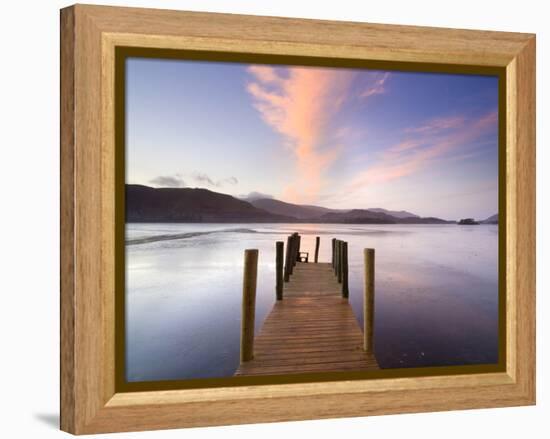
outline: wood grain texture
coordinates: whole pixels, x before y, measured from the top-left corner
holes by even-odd
[[[536,122],[535,112],[536,98],[536,88],[535,39],[532,37],[514,60],[512,80],[515,99],[511,99],[512,105],[509,116],[515,120],[510,121],[511,130],[508,148],[513,152],[511,161],[508,165],[508,175],[512,176],[510,192],[512,191],[514,215],[508,215],[507,227],[510,232],[512,247],[509,252],[509,258],[515,266],[510,277],[509,291],[517,294],[509,294],[509,303],[516,320],[509,322],[512,342],[509,367],[511,373],[522,386],[525,393],[530,395],[535,400],[535,376],[536,358],[535,347],[536,319],[536,278],[535,274],[536,260],[536,152],[535,148]]]
[[[61,315],[60,330],[60,378],[61,385],[60,392],[60,418],[61,428],[66,431],[75,431],[75,375],[76,371],[75,358],[75,314],[76,310],[75,297],[75,255],[74,203],[75,189],[74,185],[75,121],[75,84],[74,80],[75,68],[75,25],[73,9],[62,10],[60,27],[61,31],[60,72],[61,79],[60,90],[60,134],[61,146],[60,155],[61,159],[60,168],[60,214],[61,228],[60,265],[61,269],[60,302]]]
[[[298,262],[294,273],[285,287],[284,300],[276,302],[254,341],[253,359],[241,363],[235,375],[243,376],[294,374],[312,372],[330,372],[356,370],[378,370],[379,366],[373,353],[366,353],[363,349],[363,336],[349,302],[341,297],[341,288],[334,274],[330,263],[304,263]]]
[[[333,296],[340,287],[336,279],[330,264],[326,263],[320,263],[316,265],[311,263],[297,263],[289,282],[284,287],[284,297],[321,296],[325,295],[329,296]]]
[[[90,18],[75,9],[75,134],[76,138],[75,149],[75,288],[76,313],[75,326],[75,389],[77,400],[75,427],[77,431],[94,420],[105,401],[105,357],[109,354],[104,343],[110,343],[104,330],[108,327],[105,317],[105,294],[109,291],[103,287],[106,274],[103,270],[102,256],[104,251],[102,237],[104,226],[102,222],[103,209],[102,200],[102,190],[109,180],[104,180],[101,167],[102,149],[102,98],[101,51],[99,35]],[[90,363],[93,357],[92,367],[81,367]]]
[[[535,396],[535,36],[523,34],[277,18],[77,5],[62,11],[61,18],[61,321],[61,429],[76,434],[260,422],[534,404]],[[114,49],[118,46],[162,48],[371,60],[505,68],[506,74],[506,128],[507,248],[506,309],[507,344],[506,373],[378,379],[125,393],[114,392],[114,152]]]
[[[204,39],[214,42],[217,50],[230,50],[233,43],[233,50],[250,52],[249,47],[254,46],[253,52],[287,54],[295,50],[306,56],[340,57],[421,62],[440,62],[479,65],[506,66],[522,48],[529,35],[516,33],[446,29],[427,27],[405,26],[288,18],[173,11],[166,10],[77,5],[105,32],[124,34],[131,41],[145,37],[147,47],[177,47],[177,40],[184,35],[198,45]]]

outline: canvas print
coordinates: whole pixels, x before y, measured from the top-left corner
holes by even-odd
[[[499,78],[491,75],[205,61],[128,56],[125,61],[125,209],[124,374],[128,383],[256,376],[274,376],[498,364],[499,349]]]

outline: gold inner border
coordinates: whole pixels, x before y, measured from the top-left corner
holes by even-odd
[[[147,47],[115,46],[114,78],[115,194],[115,334],[115,392],[129,392],[247,386],[258,385],[326,382],[389,378],[398,378],[476,374],[488,374],[506,371],[507,344],[506,315],[506,247],[507,243],[506,180],[506,123],[507,107],[506,90],[507,84],[506,67],[388,61],[291,55],[258,54],[204,50],[170,49]],[[179,380],[127,382],[125,375],[125,224],[125,179],[126,117],[125,100],[126,59],[130,57],[244,63],[375,69],[418,72],[487,75],[499,77],[499,178],[499,282],[499,361],[495,364],[426,367],[420,368],[386,369],[375,371],[335,372],[253,377],[237,377]]]

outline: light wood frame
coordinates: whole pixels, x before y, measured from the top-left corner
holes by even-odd
[[[61,429],[77,434],[338,417],[535,404],[535,35],[526,34],[477,31],[173,11],[78,5],[61,10]],[[409,62],[502,67],[506,76],[506,220],[500,225],[506,229],[506,367],[504,372],[459,375],[341,381],[121,393],[115,393],[114,360],[114,259],[114,54],[116,46],[127,46],[330,57]]]

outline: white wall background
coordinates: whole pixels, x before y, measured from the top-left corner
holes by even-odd
[[[64,434],[58,431],[59,309],[58,301],[59,269],[59,196],[59,28],[59,9],[70,3],[56,0],[3,1],[0,17],[1,46],[0,71],[0,201],[0,293],[3,300],[0,310],[0,414],[0,437],[58,437]],[[357,438],[361,437],[454,438],[474,437],[529,438],[548,437],[550,409],[549,366],[549,301],[545,296],[549,289],[549,219],[548,193],[550,177],[548,114],[550,72],[548,64],[549,46],[548,15],[543,1],[496,1],[463,0],[452,2],[420,0],[380,1],[374,2],[346,0],[315,2],[288,0],[197,0],[163,1],[143,0],[98,2],[107,4],[280,16],[526,32],[537,33],[538,193],[538,406],[530,407],[270,424],[123,434],[115,437],[169,438],[182,437],[200,439],[228,437],[239,435],[241,439],[311,436]]]

